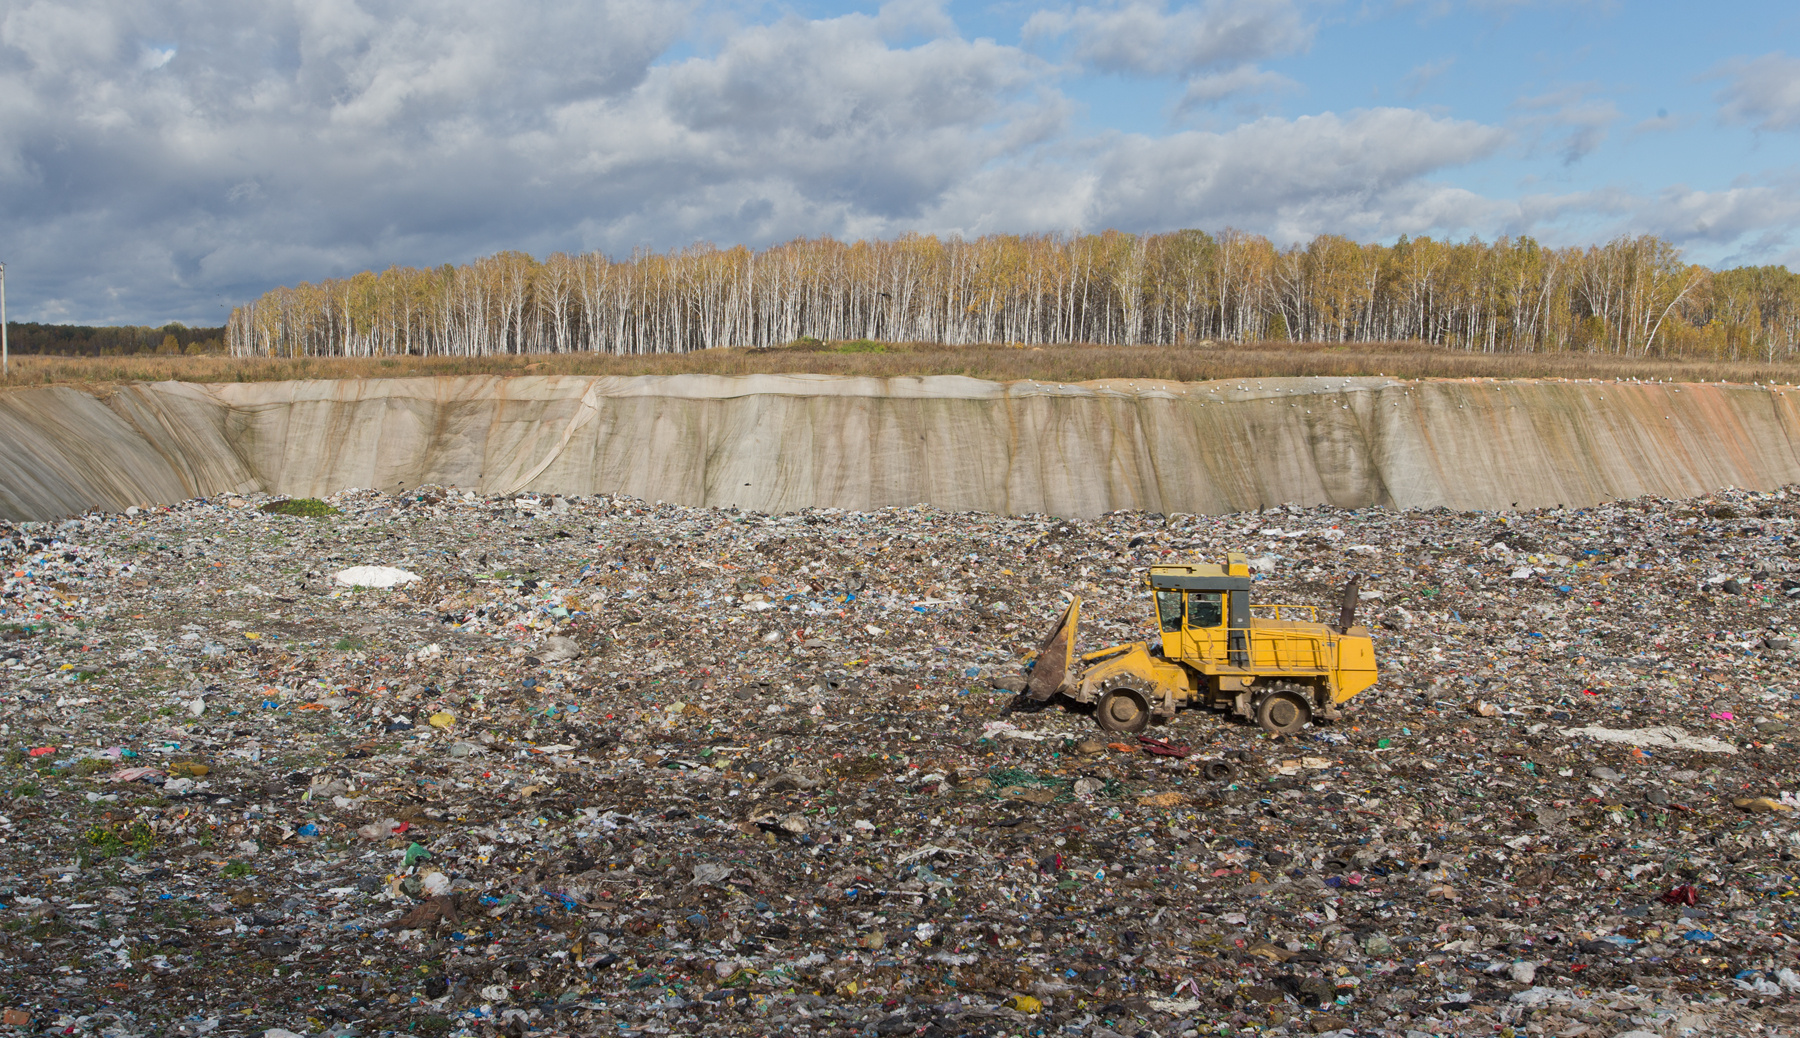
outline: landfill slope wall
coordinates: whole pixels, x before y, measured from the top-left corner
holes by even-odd
[[[67,385],[0,393],[0,517],[17,520],[56,518],[95,509],[118,511],[135,504],[167,503],[223,491],[246,492],[261,487],[261,480],[222,436],[225,412],[207,389],[178,383],[130,386],[101,396]]]
[[[1646,494],[1683,498],[1728,486],[1764,489],[1800,481],[1800,391],[1767,387],[1513,380],[1273,379],[1202,383],[1130,381],[1001,384],[950,376],[899,379],[683,375],[643,377],[447,377],[200,385],[156,382],[103,391],[55,387],[0,393],[0,516],[31,520],[257,489],[315,497],[351,487],[400,488],[435,482],[494,494],[528,489],[569,494],[625,493],[652,500],[782,511],[810,507],[871,508],[927,502],[947,508],[1089,516],[1116,509],[1218,513],[1282,504],[1487,509],[1585,504]]]

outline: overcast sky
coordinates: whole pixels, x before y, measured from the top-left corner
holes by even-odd
[[[274,286],[387,266],[456,263],[503,249],[629,252],[705,241],[759,245],[797,237],[1242,227],[1286,242],[1329,231],[1367,240],[1409,235],[1530,234],[1557,246],[1656,232],[1707,264],[1800,263],[1800,5],[1789,2],[1605,2],[1505,0],[1231,0],[798,2],[435,0],[0,0],[0,249],[14,321],[219,324],[230,307]]]

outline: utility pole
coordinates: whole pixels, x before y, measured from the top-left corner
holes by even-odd
[[[4,263],[0,263],[0,378],[9,377],[9,356],[7,346],[6,313],[5,300],[5,268]]]

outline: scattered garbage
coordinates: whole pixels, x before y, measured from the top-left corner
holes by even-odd
[[[1562,734],[1596,741],[1640,747],[1669,747],[1697,752],[1734,754],[1738,752],[1738,746],[1722,739],[1690,736],[1684,729],[1674,726],[1659,726],[1624,730],[1590,726],[1581,728],[1564,729]]]
[[[420,578],[415,574],[399,567],[366,565],[351,567],[337,572],[334,576],[336,583],[346,586],[385,589],[415,582]]]
[[[278,515],[255,496],[0,528],[0,863],[0,1027],[70,1035],[680,1034],[1037,1035],[1795,1034],[1794,909],[1800,894],[1794,609],[1800,497],[1785,491],[1511,514],[1294,508],[1221,516],[1118,513],[1088,520],[953,513],[926,507],[768,515],[612,498],[496,497],[428,487],[336,495],[317,518]],[[1081,597],[1080,651],[1140,639],[1154,616],[1147,569],[1230,552],[1253,558],[1258,601],[1337,609],[1351,577],[1382,668],[1377,686],[1280,739],[1245,721],[1193,710],[1137,733],[1100,731],[1078,705],[1028,694],[1043,631]]]
[[[1665,904],[1672,905],[1683,905],[1691,907],[1698,905],[1698,893],[1695,887],[1689,884],[1684,884],[1672,888],[1663,894],[1660,900]]]

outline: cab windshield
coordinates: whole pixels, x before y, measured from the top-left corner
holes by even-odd
[[[1191,591],[1186,594],[1187,604],[1187,625],[1191,628],[1211,628],[1219,626],[1223,620],[1222,599],[1224,594],[1214,591]]]

